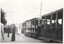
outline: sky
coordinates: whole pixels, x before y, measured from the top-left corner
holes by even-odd
[[[7,21],[7,24],[12,24],[13,23],[17,24],[22,23],[27,20],[37,17],[40,17],[40,13],[41,3],[42,1],[42,5],[41,16],[45,14],[49,13],[58,9],[63,8],[63,0],[0,0],[0,9],[1,7],[4,11],[5,13],[6,11],[6,16],[5,17]]]

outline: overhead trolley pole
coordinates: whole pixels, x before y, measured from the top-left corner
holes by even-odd
[[[40,24],[41,16],[42,5],[42,2],[41,0],[40,11],[40,15],[38,23],[38,26],[42,25]]]

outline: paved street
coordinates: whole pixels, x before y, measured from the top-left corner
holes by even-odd
[[[25,36],[22,34],[21,35],[17,34],[16,35],[16,41],[15,42],[27,43],[42,43],[42,41],[37,39],[32,38]],[[4,34],[5,38],[5,39],[0,42],[11,42],[11,35],[12,35],[11,33],[9,38],[7,37],[7,33]]]
[[[12,42],[17,43],[50,43],[48,41],[39,39],[35,39],[30,37],[28,37],[23,34],[20,35],[18,34],[15,35],[16,37],[15,41]],[[7,33],[6,33],[4,34],[5,38],[5,39],[0,41],[3,43],[7,43],[11,42],[12,43],[11,39],[11,35],[12,35],[11,33],[9,38],[7,37]],[[50,42],[53,43],[55,42]]]

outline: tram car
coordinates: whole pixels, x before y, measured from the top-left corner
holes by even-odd
[[[34,18],[29,20],[28,20],[23,23],[23,31],[26,36],[35,37],[37,33],[37,32],[38,20],[40,19],[36,18]]]
[[[24,27],[23,25],[24,29],[23,27],[24,31],[24,33],[26,36],[35,37],[33,38],[38,38],[48,40],[52,41],[50,40],[58,42],[63,42],[63,9],[59,9],[59,10],[54,11],[50,13],[46,14],[41,17],[41,19],[37,18],[34,18],[30,20],[28,20],[25,22],[24,23]]]
[[[62,41],[63,37],[63,9],[59,9],[59,10],[49,13],[45,15],[43,15],[41,21],[42,19],[41,28],[41,32],[39,38],[43,39],[44,38],[48,40],[54,40],[52,41],[62,42],[63,40]]]

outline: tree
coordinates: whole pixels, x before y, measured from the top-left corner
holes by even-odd
[[[5,14],[6,14],[1,8],[1,23],[3,23],[5,25],[7,22],[5,18]]]

